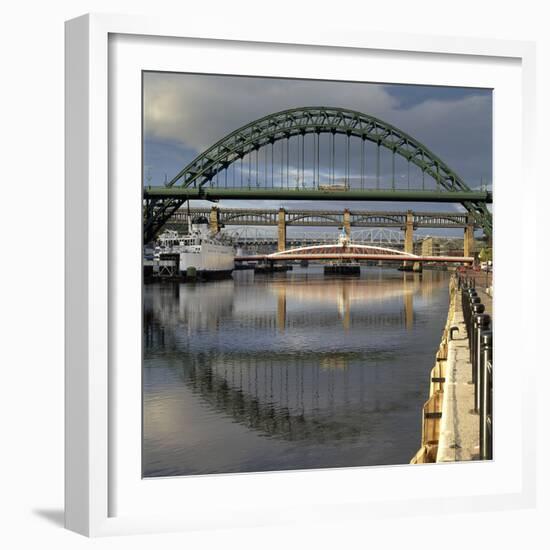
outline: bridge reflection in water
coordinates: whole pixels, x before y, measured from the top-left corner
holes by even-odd
[[[448,274],[440,272],[402,273],[391,270],[371,269],[359,279],[331,279],[330,284],[313,268],[282,276],[254,278],[251,272],[237,272],[234,280],[201,285],[149,285],[145,287],[144,390],[144,475],[151,476],[407,463],[418,443],[419,416],[426,386],[425,382],[446,316]]]

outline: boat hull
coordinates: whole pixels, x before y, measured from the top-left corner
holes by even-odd
[[[193,268],[198,273],[207,275],[219,273],[232,272],[234,268],[234,252],[232,248],[225,246],[203,243],[198,251],[193,252],[181,251],[179,255],[179,269],[181,273],[186,273],[189,268]]]
[[[201,280],[205,281],[226,279],[232,276],[233,268],[228,270],[223,270],[209,271],[205,270],[201,271],[192,271],[189,273],[186,271],[181,271],[180,273],[183,280]]]

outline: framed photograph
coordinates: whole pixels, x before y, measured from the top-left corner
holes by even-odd
[[[91,536],[283,523],[404,516],[421,505],[450,511],[522,508],[534,504],[534,372],[527,368],[518,381],[518,366],[535,359],[523,333],[528,313],[510,300],[516,288],[527,289],[524,270],[507,269],[511,249],[520,266],[534,262],[527,236],[536,222],[526,214],[530,197],[512,191],[530,178],[534,111],[534,46],[528,43],[345,32],[264,35],[257,30],[212,37],[206,28],[184,29],[169,20],[89,14],[66,23],[66,528]]]

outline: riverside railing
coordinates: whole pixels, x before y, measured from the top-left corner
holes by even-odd
[[[457,275],[457,281],[458,291],[462,293],[462,305],[464,318],[470,350],[470,362],[472,366],[472,382],[474,386],[474,409],[479,415],[480,459],[485,460],[491,460],[493,456],[493,447],[492,443],[493,427],[493,365],[492,356],[493,352],[492,331],[492,320],[490,315],[485,312],[485,307],[475,288],[475,279],[466,275]]]

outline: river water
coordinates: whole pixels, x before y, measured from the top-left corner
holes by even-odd
[[[143,476],[160,476],[399,464],[408,463],[420,446],[422,405],[429,395],[429,377],[448,311],[448,273],[436,271],[415,274],[380,268],[362,268],[361,277],[323,277],[322,268],[312,266],[274,275],[255,275],[250,271],[237,271],[230,280],[193,284],[154,283],[144,286],[143,437]]]

